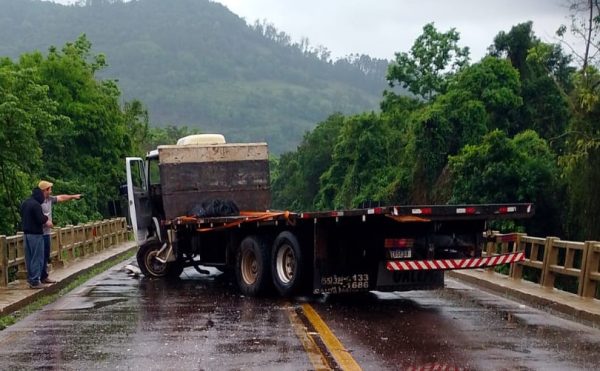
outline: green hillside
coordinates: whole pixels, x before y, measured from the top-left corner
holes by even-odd
[[[387,61],[372,59],[367,56],[354,56],[336,61],[329,60],[327,50],[292,41],[289,36],[267,24],[249,25],[222,5],[205,0],[144,0],[125,2],[110,0],[89,0],[76,6],[66,6],[35,0],[0,0],[0,55],[17,59],[21,53],[37,50],[46,52],[51,45],[59,47],[85,33],[93,45],[92,53],[105,53],[109,67],[101,72],[100,77],[117,80],[125,100],[139,99],[148,107],[152,124],[156,126],[183,125],[206,132],[222,132],[232,141],[268,141],[273,152],[278,153],[294,149],[304,133],[334,112],[349,114],[377,109],[385,83]]]

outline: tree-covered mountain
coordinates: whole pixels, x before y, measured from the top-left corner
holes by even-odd
[[[124,2],[120,0],[83,0],[77,5],[67,6],[36,0],[0,0],[0,55],[16,59],[21,53],[39,50],[46,53],[51,45],[60,46],[85,33],[92,44],[92,52],[105,54],[109,67],[101,72],[100,77],[117,80],[125,99],[139,99],[148,107],[151,123],[156,126],[183,125],[205,132],[222,132],[232,141],[268,141],[275,153],[294,149],[304,133],[333,112],[352,113],[376,109],[385,84],[387,61],[372,59],[367,56],[352,56],[333,62],[326,48],[310,46],[306,40],[292,42],[289,36],[265,22],[251,25],[220,4],[204,0],[143,0]]]

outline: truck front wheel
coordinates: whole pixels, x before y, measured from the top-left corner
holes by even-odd
[[[300,289],[302,284],[302,278],[305,268],[303,262],[303,258],[299,243],[294,234],[288,231],[284,231],[279,234],[273,243],[272,256],[272,272],[274,284],[279,293],[283,296],[290,296],[297,293]]]
[[[156,259],[158,253],[162,246],[161,242],[153,238],[151,238],[142,244],[138,250],[136,257],[140,269],[146,277],[155,278],[160,278],[167,277],[172,278],[179,277],[183,270],[183,265],[181,261],[177,260],[173,262],[163,263]]]
[[[264,239],[258,236],[248,236],[241,241],[240,246],[237,253],[235,270],[237,282],[241,292],[246,295],[251,296],[255,296],[266,293],[269,288],[270,282],[270,259],[269,250]]]

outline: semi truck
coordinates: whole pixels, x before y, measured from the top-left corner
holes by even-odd
[[[271,209],[270,181],[268,147],[266,143],[227,143],[221,134],[202,134],[182,138],[174,145],[161,145],[147,154],[146,158],[126,157],[127,194],[130,222],[138,245],[137,258],[140,269],[146,277],[161,278],[178,277],[187,266],[206,274],[206,267],[213,267],[233,277],[242,293],[251,296],[274,293],[284,296],[307,294],[341,294],[371,291],[396,291],[437,289],[444,286],[444,272],[448,270],[481,268],[514,263],[525,259],[523,252],[493,255],[482,255],[489,221],[497,219],[515,219],[531,217],[535,207],[529,203],[469,205],[369,205],[355,209],[293,212]]]

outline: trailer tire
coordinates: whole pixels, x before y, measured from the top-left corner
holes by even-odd
[[[137,251],[136,258],[140,269],[145,276],[151,278],[175,278],[180,276],[184,268],[182,263],[179,259],[173,262],[166,263],[162,263],[156,260],[155,257],[157,253],[162,247],[162,243],[154,238],[151,238],[144,242]]]
[[[267,293],[271,286],[270,267],[270,252],[265,240],[258,236],[248,236],[241,241],[236,257],[235,273],[239,289],[244,295],[253,296],[258,296]]]
[[[273,244],[271,259],[272,263],[272,274],[275,287],[282,296],[291,296],[298,293],[301,290],[303,277],[305,273],[305,266],[302,252],[298,240],[292,232],[284,231],[278,235]]]

